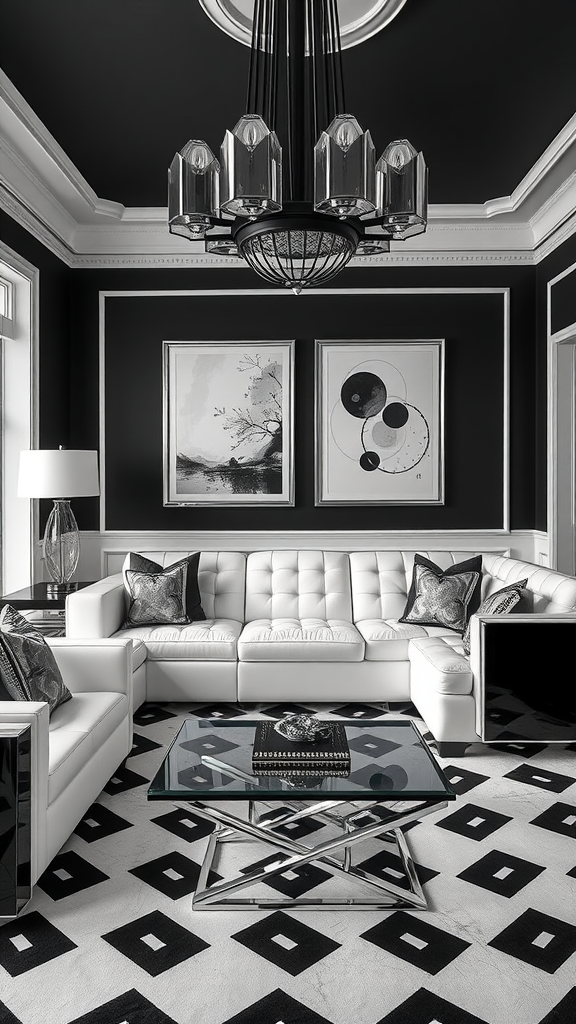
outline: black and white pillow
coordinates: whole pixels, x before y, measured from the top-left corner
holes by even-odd
[[[125,584],[129,600],[127,616],[122,628],[145,625],[168,624],[180,625],[191,622],[186,613],[185,596],[187,569],[186,561],[174,565],[158,573],[149,573],[132,570],[126,570],[124,574]]]
[[[404,613],[399,621],[424,626],[440,626],[459,632],[463,632],[471,614],[477,610],[480,600],[482,569],[482,556],[478,555],[444,570],[422,555],[416,554],[414,558],[413,576]]]
[[[70,699],[72,695],[64,683],[54,656],[43,635],[15,609],[9,604],[4,606],[0,612],[0,699],[35,701],[48,702],[50,715],[61,704]]]
[[[164,569],[160,564],[138,553],[130,552],[126,556],[122,570],[124,583],[128,598],[128,609],[132,600],[132,594],[127,581],[127,571],[134,571],[147,574],[163,574],[182,565],[186,566],[186,577],[183,601],[184,613],[187,617],[186,621],[204,621],[206,617],[201,605],[201,599],[198,581],[199,552],[193,553]]]
[[[524,589],[527,584],[528,580],[527,578],[509,585],[487,596],[483,601],[478,609],[478,614],[493,614],[506,615],[524,598]],[[468,623],[463,635],[463,640],[464,650],[466,654],[470,654],[470,623]]]

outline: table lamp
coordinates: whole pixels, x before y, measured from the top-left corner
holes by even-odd
[[[70,505],[70,498],[84,496],[95,496],[100,493],[99,486],[97,452],[84,450],[69,450],[61,446],[56,450],[29,450],[20,452],[17,496],[36,498],[52,498],[53,506],[46,525],[43,542],[43,552],[46,565],[52,581],[47,584],[47,595],[56,597],[76,590],[77,584],[70,582],[78,563],[80,548],[78,526]]]

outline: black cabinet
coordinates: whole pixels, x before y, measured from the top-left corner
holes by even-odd
[[[15,918],[31,898],[31,727],[27,724],[4,725],[0,725],[0,919]]]

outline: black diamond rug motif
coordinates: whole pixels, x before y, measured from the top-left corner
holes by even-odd
[[[149,783],[149,779],[125,767],[120,767],[110,779],[104,788],[105,792],[112,796],[140,786]]]
[[[276,989],[253,1004],[227,1020],[222,1024],[331,1024],[328,1019],[318,1014],[280,989]]]
[[[488,776],[470,771],[460,766],[450,765],[443,766],[443,770],[449,782],[451,788],[459,795],[463,795],[478,786],[489,778]]]
[[[427,922],[421,917],[398,911],[361,934],[361,937],[377,946],[433,975],[437,974],[466,950],[472,944]]]
[[[186,750],[192,751],[200,755],[204,754],[214,756],[227,751],[238,748],[238,744],[227,740],[222,737],[212,733],[208,733],[205,737],[204,735],[193,740],[184,741],[179,744],[180,747]]]
[[[104,934],[102,938],[134,963],[153,977],[157,976],[209,948],[209,944],[159,911],[155,911]]]
[[[439,996],[421,988],[410,996],[390,1013],[380,1020],[377,1024],[489,1024],[486,1021]]]
[[[263,708],[262,714],[275,719],[280,719],[293,714],[310,714],[312,710],[304,705],[293,703],[295,704],[277,704]]]
[[[147,703],[145,703],[133,714],[133,720],[136,725],[143,727],[158,723],[178,716],[163,707]]]
[[[109,879],[109,876],[97,868],[74,851],[67,851],[56,856],[37,882],[38,886],[49,896],[56,901],[89,888]]]
[[[172,852],[129,870],[129,872],[168,897],[175,900],[195,892],[200,871],[200,865],[176,851]],[[222,880],[222,876],[211,870],[208,876],[208,886]]]
[[[298,975],[339,948],[341,944],[337,942],[313,928],[280,911],[268,916],[230,936],[257,954],[293,976]]]
[[[272,831],[287,837],[298,840],[319,830],[324,827],[324,823],[313,817],[310,816],[296,821],[278,825],[273,827]],[[280,807],[264,814],[261,819],[261,824],[265,824],[286,813],[290,809],[285,807]]]
[[[150,819],[153,823],[190,843],[195,842],[210,834],[216,828],[215,824],[183,807]]]
[[[359,863],[355,866],[384,881],[390,882],[403,889],[410,891],[409,881],[403,869],[400,857],[388,850],[383,850],[377,854]],[[439,874],[439,872],[415,863],[416,874],[422,886]]]
[[[568,876],[576,878],[576,865],[575,867],[568,871],[567,874]]]
[[[348,780],[362,789],[370,789],[377,793],[383,790],[401,791],[407,781],[407,775],[404,769],[399,765],[395,764],[384,765],[372,763],[362,767],[349,775]]]
[[[572,1024],[576,1019],[576,987],[574,987],[543,1018],[537,1024]]]
[[[0,927],[0,965],[13,977],[17,977],[38,966],[46,963],[76,948],[76,944],[37,911],[33,911]]]
[[[531,820],[530,824],[563,835],[576,839],[576,806],[561,802],[557,802],[543,812],[535,818]]]
[[[550,974],[554,973],[576,952],[576,926],[529,908],[520,917],[492,939],[487,945],[495,948]]]
[[[70,1022],[70,1024],[118,1024],[160,1024],[178,1024],[174,1019],[163,1012],[135,989],[132,989]],[[0,1015],[0,1024],[3,1023]]]
[[[513,739],[512,741],[492,744],[488,744],[489,748],[498,751],[513,754],[525,758],[530,758],[546,749],[546,745],[538,743],[529,743]]]
[[[492,850],[482,858],[459,873],[457,877],[507,898],[513,897],[534,879],[544,871],[544,867],[497,850]]]
[[[576,778],[553,772],[549,770],[545,770],[530,765],[522,764],[502,776],[518,782],[557,793],[561,793],[576,782]]]
[[[221,703],[215,703],[215,704],[199,706],[191,708],[189,712],[192,715],[201,718],[226,719],[241,717],[247,713],[244,710],[236,705]]]
[[[8,1008],[5,1004],[0,1001],[0,1024],[22,1024],[22,1021],[13,1014]]]
[[[228,785],[233,781],[231,777],[221,772],[216,773],[206,765],[202,764],[197,764],[180,771],[177,776],[179,785],[187,789],[195,791],[202,791],[211,790],[218,786],[218,788]]]
[[[311,862],[288,870],[286,873],[270,876],[262,880],[267,885],[290,898],[297,898],[304,895],[317,886],[331,877],[330,873],[325,871]],[[288,855],[279,852],[242,868],[241,873],[246,874],[279,860],[283,861],[287,859]]]
[[[465,804],[456,811],[434,824],[438,827],[443,828],[476,841],[480,841],[491,835],[507,823],[512,820],[511,816],[502,814],[474,804]]]
[[[152,750],[161,748],[161,744],[154,742],[145,735],[134,732],[131,750],[128,756],[132,757]]]
[[[353,703],[348,704],[334,708],[331,713],[336,716],[353,720],[372,719],[381,717],[383,713],[380,707],[365,704]]]
[[[353,750],[371,757],[380,757],[384,754],[397,748],[401,745],[385,739],[367,732],[359,736],[348,740],[348,746]],[[381,767],[381,771],[385,770],[385,767]]]
[[[76,827],[74,832],[86,842],[91,843],[134,826],[133,824],[100,803],[93,803]]]

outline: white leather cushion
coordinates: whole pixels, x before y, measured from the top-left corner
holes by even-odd
[[[136,627],[114,633],[114,638],[127,638],[143,641],[146,647],[148,660],[229,661],[237,661],[237,643],[242,627],[239,621],[224,619],[207,619],[203,621],[185,625],[164,625]]]
[[[469,694],[472,690],[472,674],[468,659],[464,653],[462,638],[451,633],[450,636],[422,638],[411,640],[409,648],[409,657],[415,650],[424,659],[427,665],[428,679],[430,687],[440,693],[453,694]]]
[[[535,613],[558,613],[576,611],[576,578],[565,575],[552,569],[516,559],[492,554],[483,554],[483,565],[486,572],[499,581],[498,590],[502,585],[511,583],[527,577],[527,589],[534,594],[533,609]]]
[[[49,758],[48,803],[52,802],[63,791],[128,714],[128,699],[126,695],[114,692],[81,692],[73,695],[72,699],[57,708],[51,716],[49,728]]]
[[[355,623],[356,627],[366,642],[365,659],[369,661],[407,661],[410,639],[433,636],[444,636],[448,634],[447,628],[438,626],[422,626],[400,622],[397,619],[368,619]]]
[[[238,642],[238,653],[240,661],[349,662],[361,662],[364,657],[364,641],[352,623],[341,620],[324,620],[317,618],[299,618],[283,617],[271,619],[257,619],[245,625]]]
[[[312,618],[323,620],[337,619],[350,622],[352,618],[350,576],[348,556],[345,552],[306,550],[255,551],[248,555],[246,581],[246,621],[267,618],[275,619],[283,617],[299,619]]]

